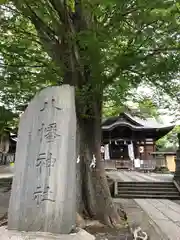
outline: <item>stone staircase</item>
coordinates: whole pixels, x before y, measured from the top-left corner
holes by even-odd
[[[158,199],[180,200],[180,194],[173,182],[164,182],[160,181],[162,182],[116,182],[114,186],[115,187],[114,192],[114,197],[119,198],[132,198],[136,199],[141,198],[141,199],[145,198]]]

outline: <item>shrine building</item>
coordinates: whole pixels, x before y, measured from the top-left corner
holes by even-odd
[[[116,163],[116,168],[130,168],[134,160],[138,159],[141,163],[145,164],[147,163],[151,165],[151,161],[153,160],[152,153],[156,151],[156,146],[155,142],[164,136],[174,128],[174,125],[169,126],[165,126],[159,123],[153,119],[141,119],[137,117],[133,117],[126,113],[122,113],[116,117],[111,117],[103,121],[102,126],[102,143],[105,149],[104,154],[104,160],[112,160],[112,162]]]

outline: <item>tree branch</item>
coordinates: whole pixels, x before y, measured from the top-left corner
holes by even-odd
[[[55,40],[57,39],[55,38],[56,34],[55,31],[48,26],[32,9],[28,4],[27,7],[29,10],[29,14],[32,22],[33,22],[35,26],[38,30],[39,31],[40,31],[47,35],[48,39]]]
[[[65,16],[64,9],[64,5],[62,1],[63,0],[49,0],[50,3],[53,7],[57,13],[60,19],[64,24],[65,21]]]
[[[56,35],[55,31],[48,26],[33,10],[28,4],[25,0],[26,4],[26,8],[23,9],[24,12],[26,17],[28,16],[34,25],[36,29],[43,46],[47,52],[57,64],[57,65],[61,65],[62,63],[62,51],[61,47],[62,45],[60,41]]]

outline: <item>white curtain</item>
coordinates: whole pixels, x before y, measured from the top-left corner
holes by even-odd
[[[134,158],[134,151],[133,144],[131,141],[131,144],[128,144],[128,153],[129,157],[133,162]]]
[[[135,159],[134,162],[134,167],[136,168],[140,168],[141,161],[139,160],[141,159]]]
[[[104,147],[104,159],[106,160],[110,160],[109,148],[109,144],[106,144]]]

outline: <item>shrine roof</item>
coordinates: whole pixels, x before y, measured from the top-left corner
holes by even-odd
[[[165,125],[156,121],[157,120],[152,118],[142,119],[140,118],[135,116],[131,116],[130,114],[125,113],[121,113],[120,115],[115,117],[111,117],[107,119],[102,122],[102,130],[109,131],[110,131],[119,126],[126,126],[132,129],[133,130],[141,130],[145,129],[154,130],[160,129],[158,130],[165,130],[169,131],[173,129],[174,127],[174,125]]]

